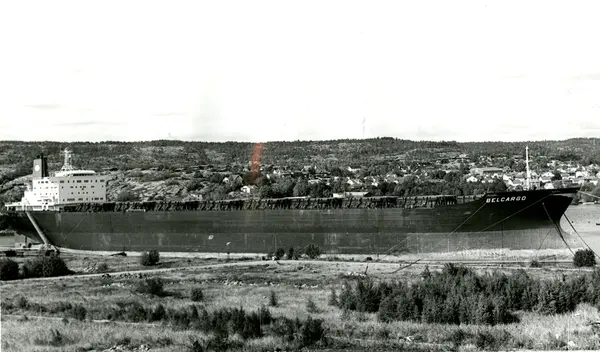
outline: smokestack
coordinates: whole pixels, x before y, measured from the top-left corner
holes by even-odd
[[[37,159],[36,158],[33,162],[33,178],[36,179],[44,178],[49,176],[48,170],[47,159],[43,154],[40,154]]]

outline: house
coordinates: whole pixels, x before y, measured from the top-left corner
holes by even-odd
[[[241,183],[243,182],[242,178],[240,175],[234,174],[236,175],[231,175],[227,177],[224,178],[222,182],[227,184],[232,183],[232,184]]]
[[[241,188],[240,190],[244,193],[249,194],[253,193],[256,189],[256,186],[254,185],[246,185],[242,187]]]
[[[597,186],[600,180],[598,177],[588,177],[584,179],[586,180],[585,181],[590,183],[594,185],[595,186]]]
[[[519,186],[523,186],[524,184],[523,179],[517,178],[516,179],[509,181],[508,185],[511,186],[515,186],[513,187]]]
[[[344,192],[342,193],[333,193],[333,197],[336,198],[355,198],[370,197],[371,195],[371,193],[367,192]]]
[[[503,174],[504,170],[500,168],[492,167],[484,167],[482,168],[477,168],[473,169],[473,173],[478,174],[482,176],[499,176]]]
[[[543,179],[544,178],[549,178],[549,179],[553,177],[555,173],[548,171],[546,172],[545,172],[541,175]]]
[[[473,182],[478,182],[479,180],[478,178],[472,175],[466,178],[466,182],[475,183]]]
[[[362,186],[362,182],[356,179],[348,179],[346,182],[349,186],[354,187],[358,187]]]

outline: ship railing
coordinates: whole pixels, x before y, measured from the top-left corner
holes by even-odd
[[[81,203],[62,206],[61,211],[68,212],[123,212],[140,211],[144,212],[151,211],[214,211],[295,209],[299,210],[310,209],[359,209],[368,208],[372,209],[391,208],[411,209],[418,208],[435,208],[471,202],[477,200],[478,196],[424,196],[402,197],[387,196],[377,197],[333,198],[291,198],[269,199],[249,199],[221,200],[215,201],[211,200],[178,202],[157,202],[153,201],[143,202],[131,202]]]

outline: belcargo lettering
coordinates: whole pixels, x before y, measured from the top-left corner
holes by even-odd
[[[490,198],[486,199],[486,202],[489,203],[510,202],[517,201],[524,201],[526,200],[526,196],[521,196],[513,197],[515,196],[511,197],[500,197]]]

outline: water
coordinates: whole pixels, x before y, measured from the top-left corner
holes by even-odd
[[[571,206],[567,209],[566,214],[575,229],[583,239],[596,253],[600,255],[600,226],[595,224],[600,222],[600,205],[578,205],[576,206]],[[567,232],[576,236],[576,235],[566,219],[563,216],[561,223],[562,228]]]
[[[13,235],[1,234],[0,237],[0,247],[14,247],[15,239]]]

